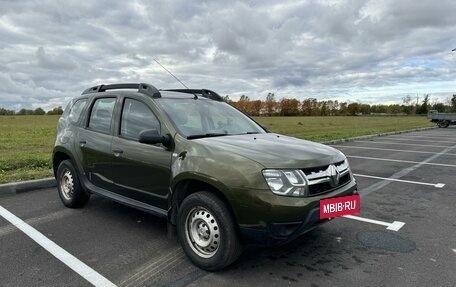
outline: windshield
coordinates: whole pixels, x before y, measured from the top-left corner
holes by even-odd
[[[189,139],[216,136],[246,134],[265,133],[264,129],[242,113],[226,103],[202,98],[196,99],[184,99],[163,98],[156,100],[167,114],[180,133]]]

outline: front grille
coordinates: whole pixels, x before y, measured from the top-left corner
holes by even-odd
[[[349,168],[348,164],[346,160],[339,162],[332,165],[321,166],[319,167],[302,169],[303,173],[305,174],[308,186],[308,196],[312,196],[322,194],[337,189],[351,181],[351,177]]]

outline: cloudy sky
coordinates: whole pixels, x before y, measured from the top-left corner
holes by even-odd
[[[179,84],[152,60],[157,59],[190,87],[212,89],[223,95],[229,94],[234,99],[244,93],[252,99],[264,98],[268,92],[274,92],[278,98],[284,97],[330,99],[368,103],[400,103],[403,96],[422,97],[426,93],[431,94],[431,99],[445,99],[456,92],[456,52],[450,52],[456,45],[456,0],[328,1],[272,1],[259,0],[238,2],[224,1],[72,1],[54,1],[0,0],[0,107],[13,109],[42,107],[48,109],[65,103],[89,86],[120,82],[149,82],[160,88],[180,88]]]

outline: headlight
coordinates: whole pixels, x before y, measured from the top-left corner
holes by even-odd
[[[263,175],[271,190],[274,194],[286,196],[294,196],[296,197],[305,196],[306,192],[307,186],[306,180],[304,174],[301,170],[286,170],[270,169],[266,169],[262,171]]]

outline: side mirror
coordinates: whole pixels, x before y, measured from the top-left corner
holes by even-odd
[[[168,146],[170,142],[170,138],[169,135],[167,135],[163,136],[159,134],[158,130],[154,129],[149,129],[151,130],[146,130],[142,131],[139,135],[139,141],[140,143],[149,144],[156,144],[160,143],[166,146]]]

